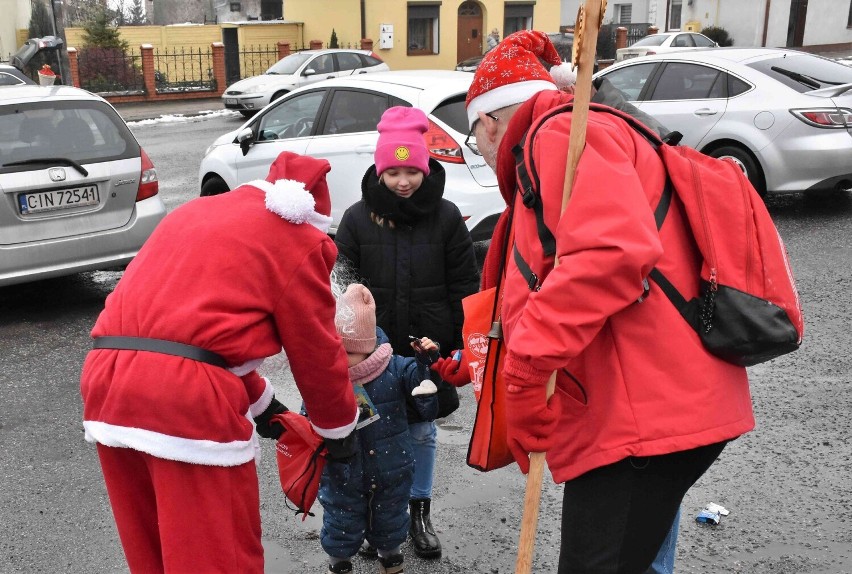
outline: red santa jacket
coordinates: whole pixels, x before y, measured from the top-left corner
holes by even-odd
[[[554,270],[552,257],[544,258],[533,211],[523,206],[515,189],[514,161],[511,150],[535,117],[571,97],[552,90],[540,93],[517,111],[498,150],[498,177],[503,196],[514,200],[516,246],[533,271],[544,279],[540,291],[531,292],[510,255],[507,270],[502,314],[508,351],[504,366],[507,373],[544,384],[554,370],[558,371],[556,392],[561,394],[562,413],[556,445],[546,456],[555,481],[567,481],[589,470],[632,456],[662,455],[734,438],[754,428],[754,421],[746,371],[709,354],[669,300],[655,285],[642,301],[643,281],[655,265],[689,298],[697,294],[698,258],[678,205],[674,204],[659,234],[652,214],[664,186],[664,168],[655,150],[635,131],[612,114],[590,113],[585,147],[576,173],[572,196],[563,216],[559,217],[572,114],[563,113],[545,122],[534,139],[533,157],[540,177],[545,222],[557,238],[559,264]]]
[[[296,218],[300,225],[284,219],[299,208],[268,210],[274,185],[257,181],[259,187],[243,186],[227,194],[196,199],[174,210],[163,220],[124,273],[92,330],[92,336],[118,335],[157,338],[193,345],[220,354],[236,372],[184,358],[150,352],[103,349],[90,351],[85,362],[81,380],[86,438],[109,446],[130,447],[163,458],[201,464],[229,466],[247,462],[255,456],[252,418],[265,410],[272,397],[273,387],[250,368],[284,348],[295,380],[318,434],[339,439],[352,431],[358,417],[344,349],[334,327],[335,301],[331,293],[329,274],[337,254],[333,241],[306,217]]]

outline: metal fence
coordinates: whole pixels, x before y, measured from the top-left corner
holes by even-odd
[[[141,54],[130,52],[125,52],[117,48],[85,47],[78,54],[78,64],[80,84],[83,89],[96,93],[119,94],[132,94],[145,93],[141,62]]]
[[[268,45],[264,46],[248,46],[239,50],[240,69],[240,78],[245,78],[260,75],[279,60],[277,46],[273,45]]]
[[[212,49],[194,48],[176,48],[171,50],[155,51],[153,55],[155,72],[156,93],[165,93],[216,90],[216,83],[213,70]]]

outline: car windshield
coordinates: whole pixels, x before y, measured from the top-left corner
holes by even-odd
[[[653,46],[660,46],[670,35],[651,35],[643,38],[637,41],[628,47]]]
[[[852,83],[852,68],[831,60],[811,55],[772,58],[749,64],[749,66],[767,75],[801,93],[831,86]]]
[[[290,75],[295,74],[299,67],[311,57],[311,54],[301,53],[295,53],[297,54],[292,54],[280,60],[266,71],[265,74],[278,75]]]
[[[12,135],[0,139],[0,172],[16,171],[33,168],[24,165],[43,159],[61,158],[85,164],[139,156],[138,145],[129,130],[119,116],[108,106],[100,102],[72,101],[54,101],[0,106],[0,133]]]

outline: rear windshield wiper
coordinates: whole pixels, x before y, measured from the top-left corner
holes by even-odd
[[[3,167],[19,166],[23,165],[38,164],[59,164],[73,167],[81,174],[85,177],[88,176],[88,172],[80,163],[68,158],[48,157],[50,158],[36,158],[3,164]]]
[[[833,82],[816,78],[802,74],[776,66],[771,66],[771,70],[781,74],[813,88],[818,89],[822,87],[822,85],[841,85],[843,82]]]

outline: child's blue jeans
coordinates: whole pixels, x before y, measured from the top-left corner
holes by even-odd
[[[434,421],[409,423],[409,431],[411,435],[414,461],[414,477],[410,499],[425,498],[431,498],[432,492],[437,443],[437,430]]]

